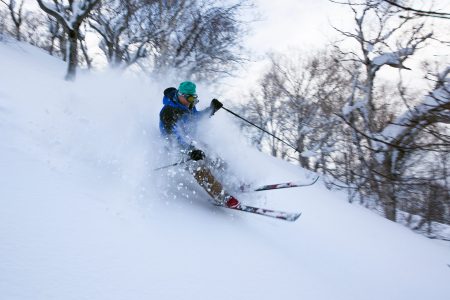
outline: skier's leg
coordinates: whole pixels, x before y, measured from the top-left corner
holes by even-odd
[[[239,205],[239,201],[235,198],[224,191],[222,184],[216,179],[209,168],[205,165],[201,165],[196,168],[191,169],[194,177],[199,184],[211,197],[218,205],[225,205],[229,207],[235,207]]]
[[[211,172],[211,170],[205,166],[201,166],[193,170],[193,175],[196,180],[202,188],[204,188],[207,193],[215,200],[219,202],[224,198],[225,193],[221,183],[217,181]]]

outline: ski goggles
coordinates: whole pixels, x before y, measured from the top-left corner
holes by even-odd
[[[185,94],[183,95],[188,102],[192,105],[194,105],[198,103],[199,102],[198,97],[196,94]]]

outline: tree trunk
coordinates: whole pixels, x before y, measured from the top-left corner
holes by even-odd
[[[20,23],[19,25],[17,24],[15,25],[16,35],[16,39],[19,41],[21,41],[21,36],[20,27]]]
[[[309,157],[306,157],[302,156],[301,152],[298,153],[298,158],[301,166],[306,169],[310,170],[310,161]],[[303,143],[304,136],[300,135],[300,137],[297,141],[297,149],[300,151],[304,151],[305,147],[304,142]]]
[[[376,183],[381,202],[383,206],[385,217],[390,220],[396,222],[397,218],[396,214],[398,202],[397,204],[396,186],[398,178],[399,167],[399,163],[397,160],[393,165],[393,151],[387,151],[384,158],[384,163],[382,164],[382,168],[378,169],[378,171],[381,175],[379,179]],[[397,158],[400,156],[399,154]]]
[[[395,193],[394,184],[390,184],[388,183],[384,188],[388,190],[385,190],[382,197],[383,197],[382,202],[384,207],[384,211],[385,217],[389,220],[396,222],[396,219],[397,201]]]
[[[76,73],[76,68],[78,64],[78,32],[75,28],[75,30],[70,30],[68,33],[69,44],[68,55],[68,66],[67,73],[65,79],[71,81],[75,79]]]

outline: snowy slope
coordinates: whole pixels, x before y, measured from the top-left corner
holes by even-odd
[[[65,69],[63,63],[30,46],[10,42],[0,46],[0,298],[9,300],[42,299],[360,299],[450,299],[450,250],[448,246],[425,238],[397,224],[388,221],[363,208],[348,204],[342,194],[327,191],[319,181],[315,186],[242,195],[244,203],[304,213],[297,222],[291,223],[232,211],[210,205],[204,193],[193,185],[189,176],[181,170],[151,171],[156,167],[172,161],[161,154],[157,124],[163,87],[178,84],[169,80],[156,84],[152,81],[109,73],[81,75],[75,84],[62,81]],[[258,185],[306,178],[311,175],[295,166],[259,153],[247,146],[233,119],[222,110],[204,124],[202,136],[212,147],[208,153],[216,153],[228,161],[230,174],[240,174],[225,178],[231,183],[241,179]],[[201,105],[208,105],[208,91],[200,86]]]

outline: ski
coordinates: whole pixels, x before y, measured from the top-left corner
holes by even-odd
[[[310,183],[298,182],[291,182],[275,184],[266,185],[256,188],[249,189],[247,188],[243,188],[242,187],[241,192],[253,192],[270,190],[279,189],[289,188],[300,187],[310,186],[315,184],[319,178],[319,176],[315,177]]]
[[[215,204],[218,206],[230,209],[246,212],[252,213],[260,215],[279,219],[292,222],[296,221],[299,217],[300,217],[301,213],[293,213],[287,212],[268,209],[250,206],[239,204],[235,207],[229,207],[225,205]]]

